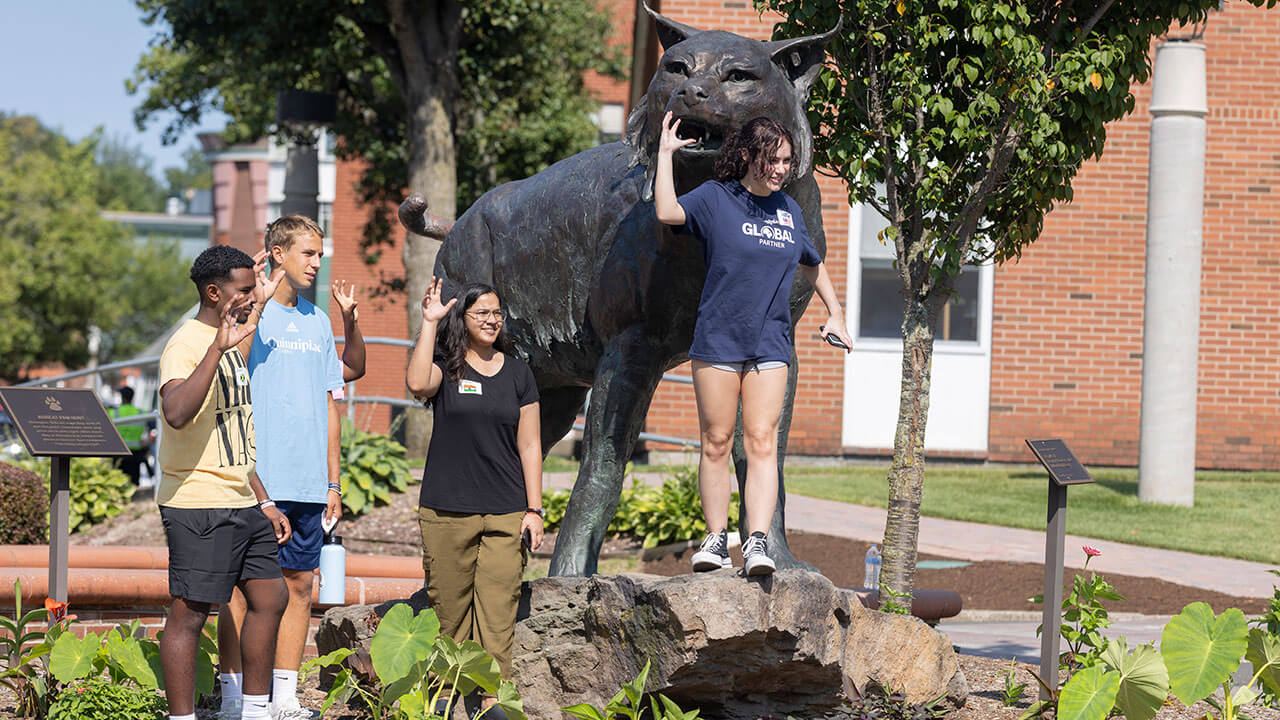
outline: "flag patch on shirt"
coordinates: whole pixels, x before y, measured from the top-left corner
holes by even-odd
[[[235,370],[235,378],[238,386],[244,386],[248,385],[250,381],[250,376],[247,368],[243,367],[237,367]]]
[[[790,213],[784,210],[777,210],[777,216],[779,224],[785,227],[794,228],[792,216]]]
[[[460,394],[465,394],[482,395],[482,386],[480,382],[469,380],[462,380],[459,386],[459,390]]]

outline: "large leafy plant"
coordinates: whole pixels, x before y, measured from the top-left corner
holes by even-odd
[[[651,711],[653,720],[696,720],[699,715],[699,710],[684,711],[671,699],[659,693],[650,695],[648,706],[643,701],[651,663],[648,661],[634,680],[623,685],[618,692],[602,708],[583,703],[563,708],[564,712],[584,720],[641,720],[647,710]]]
[[[71,463],[70,478],[69,529],[73,533],[102,522],[123,512],[133,497],[135,487],[131,480],[123,471],[116,469],[110,461],[102,458],[74,458]],[[22,466],[47,478],[49,473],[49,463],[47,458],[24,460]]]
[[[66,622],[55,622],[42,630],[37,625],[50,619],[49,608],[37,608],[23,613],[21,582],[14,581],[15,603],[13,618],[0,616],[0,682],[15,694],[18,715],[45,718],[51,700],[56,693],[56,680],[50,677],[45,659],[53,643],[65,629]]]
[[[48,720],[163,720],[166,716],[167,704],[162,696],[155,691],[142,688],[129,684],[118,684],[105,677],[78,680],[68,685],[50,707]]]
[[[387,435],[362,431],[344,418],[341,433],[341,479],[344,512],[351,516],[363,514],[376,505],[385,505],[390,502],[392,493],[404,493],[412,480],[409,470],[405,447]]]
[[[510,719],[525,720],[521,701],[513,683],[502,679],[497,663],[476,643],[468,640],[458,643],[439,632],[439,622],[433,610],[427,608],[415,615],[409,605],[401,603],[393,606],[380,621],[368,648],[372,676],[344,667],[338,673],[321,709],[322,715],[335,704],[359,700],[372,720],[421,720],[431,717],[449,717],[459,698],[479,690],[497,698],[497,705]],[[343,647],[305,666],[307,672],[320,667],[343,664],[355,651]],[[482,717],[487,709],[474,716]]]
[[[1071,590],[1062,602],[1062,621],[1060,633],[1067,646],[1059,658],[1059,668],[1072,673],[1097,664],[1107,642],[1100,631],[1111,625],[1108,611],[1102,601],[1124,601],[1124,599],[1106,579],[1096,573],[1090,573],[1087,579],[1081,574],[1075,575]],[[1085,570],[1091,558],[1100,554],[1098,550],[1085,546]],[[1030,598],[1034,602],[1043,602],[1043,594]],[[1043,631],[1043,625],[1037,628],[1037,636]]]
[[[648,486],[636,478],[623,489],[616,512],[608,527],[608,533],[638,537],[646,548],[691,539],[699,539],[707,532],[698,487],[696,468],[679,468],[666,476],[660,486]],[[544,491],[543,501],[547,511],[546,526],[549,531],[559,526],[569,499],[569,491]],[[728,530],[735,530],[739,495],[735,491],[732,495],[728,523]]]

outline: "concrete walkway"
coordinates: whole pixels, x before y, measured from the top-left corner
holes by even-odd
[[[1087,544],[1103,551],[1089,563],[1097,572],[1156,578],[1183,585],[1202,588],[1240,597],[1272,597],[1274,584],[1280,584],[1280,578],[1267,572],[1274,565],[1138,546],[1107,540],[1067,535],[1064,561],[1067,567],[1083,568],[1085,556],[1080,547]],[[1045,532],[927,517],[920,520],[918,552],[969,561],[1005,561],[1044,564]],[[879,542],[883,539],[886,511],[882,509],[802,496],[793,494],[787,497],[786,518],[788,528],[870,542]],[[547,488],[568,489],[574,484],[575,473],[546,473],[544,481]],[[639,474],[641,480],[648,483],[661,482],[657,473]]]

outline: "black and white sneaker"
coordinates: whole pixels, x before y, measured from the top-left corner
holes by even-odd
[[[729,556],[727,540],[727,531],[710,532],[702,543],[699,550],[692,557],[692,569],[696,572],[709,571],[733,567]]]
[[[742,549],[744,558],[746,575],[769,575],[775,571],[775,563],[767,556],[767,541],[765,535],[760,532],[753,532],[743,544]]]

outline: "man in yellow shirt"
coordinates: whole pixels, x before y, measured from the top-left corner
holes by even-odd
[[[201,297],[197,316],[183,324],[166,345],[160,361],[161,415],[164,433],[159,455],[161,479],[156,493],[169,549],[169,589],[172,599],[159,649],[171,720],[194,720],[194,682],[198,641],[212,604],[226,603],[237,586],[248,604],[241,647],[244,720],[267,720],[276,631],[288,597],[277,556],[277,545],[289,540],[289,522],[274,507],[255,472],[256,458],[249,375],[237,343],[254,332],[255,326],[247,321],[255,295],[269,297],[280,277],[266,278],[265,267],[234,247],[212,246],[194,261],[190,275]]]

